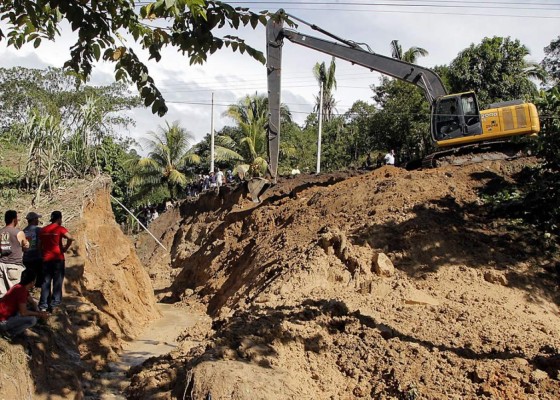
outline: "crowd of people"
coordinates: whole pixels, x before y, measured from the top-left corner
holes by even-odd
[[[37,318],[45,319],[62,305],[63,285],[65,270],[65,255],[74,240],[62,223],[62,212],[53,210],[50,217],[50,224],[41,228],[40,223],[41,215],[31,211],[26,215],[27,225],[22,231],[18,227],[19,219],[16,210],[7,210],[4,217],[5,226],[0,231],[0,335],[10,338],[20,335],[28,328],[34,326],[37,322]],[[40,289],[40,295],[37,301],[32,294],[34,288]]]
[[[236,183],[237,181],[232,171],[230,170],[222,171],[221,169],[217,169],[215,173],[211,172],[208,174],[199,174],[195,180],[187,185],[187,196],[192,197],[197,197],[201,193],[213,189],[218,189],[222,186],[229,184]]]

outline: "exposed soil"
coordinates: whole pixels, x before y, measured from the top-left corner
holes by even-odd
[[[32,210],[43,214],[43,222],[47,223],[51,210],[62,210],[65,225],[76,240],[66,258],[66,275],[64,291],[63,307],[43,323],[26,332],[26,337],[9,342],[0,338],[0,398],[11,399],[30,398],[37,399],[80,398],[97,391],[100,383],[98,379],[99,373],[109,362],[116,360],[123,342],[136,336],[149,321],[157,319],[160,315],[156,307],[151,283],[137,256],[131,243],[124,235],[114,220],[109,198],[110,180],[102,177],[89,181],[77,181],[67,182],[52,193],[43,197],[39,204],[32,208],[29,202],[32,195],[19,197],[13,204],[3,204],[3,209],[14,208],[22,215]]]
[[[208,194],[158,218],[150,227],[171,251],[167,254],[143,234],[136,246],[157,287],[157,296],[170,302],[180,301],[191,307],[203,307],[213,319],[212,330],[203,325],[184,333],[185,346],[163,357],[151,359],[136,371],[126,395],[134,399],[151,398],[212,399],[346,399],[365,398],[388,399],[560,399],[560,328],[558,276],[542,267],[553,267],[559,260],[547,241],[519,219],[515,204],[485,204],[484,197],[511,185],[530,160],[524,159],[409,172],[388,166],[365,174],[306,176],[286,180],[269,190],[258,205],[245,198],[241,189],[226,188],[219,194]]]

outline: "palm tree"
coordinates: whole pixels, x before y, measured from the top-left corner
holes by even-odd
[[[241,130],[243,136],[240,140],[239,145],[239,152],[247,163],[255,169],[256,167],[263,172],[266,169],[267,163],[265,159],[267,151],[267,131],[266,127],[268,122],[268,98],[264,95],[255,94],[251,96],[248,95],[236,104],[230,105],[224,115],[233,119],[238,125]],[[285,105],[281,105],[281,122],[291,122],[291,115],[288,109]]]
[[[323,87],[323,102],[322,113],[324,121],[330,121],[334,114],[336,103],[333,96],[333,92],[337,85],[335,76],[336,68],[335,59],[334,56],[331,60],[330,66],[327,68],[324,62],[320,63],[316,63],[313,69],[313,73],[319,85]],[[320,100],[320,96],[316,96],[316,104],[313,112],[318,112]]]
[[[398,42],[398,40],[391,41],[392,57],[412,64],[416,63],[418,58],[422,56],[426,56],[429,54],[428,51],[422,48],[414,46],[403,52],[402,47]]]
[[[192,134],[178,124],[177,120],[170,125],[167,121],[165,127],[160,126],[158,132],[149,132],[150,139],[146,139],[146,144],[149,150],[149,156],[139,159],[134,167],[130,186],[133,187],[143,186],[153,190],[164,185],[168,189],[169,197],[175,198],[177,194],[177,187],[184,187],[187,183],[187,177],[184,169],[189,165],[200,163],[200,157],[191,151],[191,144],[193,140]]]

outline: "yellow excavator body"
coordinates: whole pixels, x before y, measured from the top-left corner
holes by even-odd
[[[443,148],[461,146],[476,143],[506,139],[516,136],[523,135],[535,135],[539,133],[540,129],[540,123],[536,107],[533,103],[523,103],[521,104],[492,108],[480,111],[480,115],[482,128],[482,133],[477,135],[472,135],[436,141],[437,147]]]

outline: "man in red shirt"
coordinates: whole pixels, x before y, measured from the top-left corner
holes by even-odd
[[[19,285],[18,283],[8,291],[5,296],[0,299],[0,333],[4,333],[11,337],[17,336],[22,333],[27,329],[35,325],[37,321],[37,317],[45,319],[49,316],[46,312],[38,311],[37,305],[30,295],[29,290],[34,287],[36,275],[31,271],[27,270],[23,272]],[[28,303],[34,310],[27,309]]]
[[[64,278],[65,266],[64,254],[68,249],[74,240],[69,234],[67,229],[62,226],[62,213],[54,210],[51,214],[51,224],[41,229],[40,234],[40,239],[43,261],[43,282],[41,288],[41,294],[39,304],[40,311],[52,310],[61,304],[62,298],[62,287]],[[63,239],[65,239],[65,243],[63,246]]]

